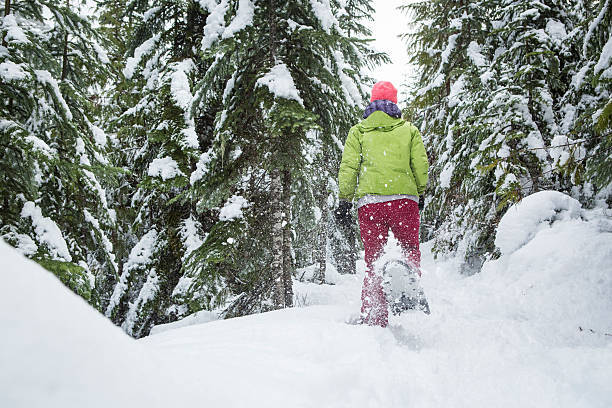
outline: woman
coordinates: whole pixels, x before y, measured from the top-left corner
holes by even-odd
[[[389,228],[399,242],[406,261],[420,271],[419,228],[419,198],[424,192],[428,179],[428,160],[420,133],[416,127],[401,119],[401,112],[397,105],[397,90],[390,82],[380,81],[372,89],[371,100],[363,115],[364,120],[350,129],[344,148],[339,174],[339,195],[340,203],[336,215],[342,223],[351,223],[350,211],[353,200],[357,200],[358,214],[361,238],[365,249],[366,273],[362,293],[361,318],[365,324],[387,327],[388,319],[387,303],[382,286],[382,277],[375,273],[373,264],[380,256],[387,241]]]

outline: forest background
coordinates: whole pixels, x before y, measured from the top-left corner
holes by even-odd
[[[144,337],[152,327],[207,309],[219,319],[293,306],[292,280],[307,279],[324,284],[328,268],[352,274],[360,244],[356,229],[342,230],[332,215],[337,203],[337,169],[347,131],[362,115],[372,83],[369,73],[388,58],[373,49],[368,25],[374,2],[363,0],[139,0],[59,1],[5,0],[0,8],[0,236],[51,272],[132,336]],[[477,274],[484,261],[499,256],[493,241],[498,222],[510,205],[540,190],[556,190],[571,195],[588,208],[612,205],[612,1],[500,0],[457,1],[408,1],[404,8],[406,54],[416,73],[408,78],[406,97],[400,103],[405,117],[421,129],[432,164],[421,231],[422,240],[432,240],[438,256],[459,255],[464,259],[461,273]]]

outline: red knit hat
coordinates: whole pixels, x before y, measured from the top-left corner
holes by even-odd
[[[397,103],[397,90],[391,82],[385,81],[379,81],[373,86],[371,94],[371,98],[370,102],[377,100],[388,100],[394,103]]]

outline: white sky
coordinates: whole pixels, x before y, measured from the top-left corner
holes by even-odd
[[[376,0],[372,3],[376,11],[374,16],[374,20],[370,25],[375,39],[374,46],[378,51],[386,52],[392,60],[391,64],[386,64],[379,67],[371,73],[371,76],[377,80],[386,80],[391,82],[401,91],[401,85],[407,82],[406,76],[410,73],[410,68],[408,65],[408,56],[405,45],[398,35],[408,32],[408,24],[409,18],[403,13],[396,9],[399,6],[410,2],[406,0]]]

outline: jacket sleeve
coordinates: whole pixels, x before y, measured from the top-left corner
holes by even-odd
[[[358,139],[356,130],[353,126],[349,132],[344,148],[338,176],[339,192],[339,199],[350,201],[352,201],[354,197],[361,165],[361,145]]]
[[[413,132],[411,150],[411,169],[417,186],[417,190],[419,195],[423,194],[428,181],[428,175],[429,167],[428,158],[420,132],[416,127],[413,127]]]

